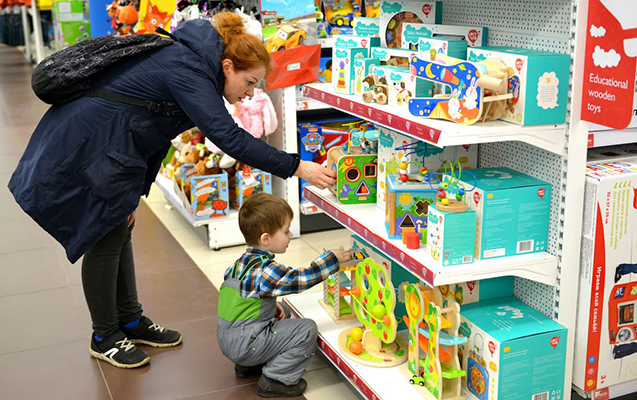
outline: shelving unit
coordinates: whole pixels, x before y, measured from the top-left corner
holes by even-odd
[[[384,222],[384,212],[374,204],[348,205],[341,205],[334,195],[328,189],[322,190],[311,186],[305,188],[304,197],[352,232],[360,236],[430,286],[437,286],[473,280],[477,280],[503,276],[516,276],[525,278],[548,285],[555,285],[557,273],[557,257],[545,252],[483,260],[478,260],[472,264],[445,266],[432,258],[425,252],[423,247],[416,250],[407,249],[401,240],[388,239]]]
[[[591,148],[625,144],[637,142],[637,127],[635,128],[630,128],[622,130],[616,130],[596,131],[588,133],[588,147]]]
[[[444,284],[504,275],[515,275],[515,296],[568,328],[564,399],[570,400],[574,336],[579,278],[579,257],[584,189],[584,176],[588,131],[588,124],[580,120],[581,88],[586,30],[587,1],[573,0],[443,0],[442,23],[447,24],[488,26],[487,45],[514,46],[572,54],[567,123],[558,125],[522,127],[499,121],[463,126],[444,121],[413,117],[407,109],[364,103],[359,97],[334,94],[328,84],[307,84],[302,94],[329,106],[415,138],[440,146],[479,144],[479,167],[509,167],[551,183],[552,187],[548,252],[483,261],[461,267],[442,267],[426,256],[423,250],[407,250],[400,241],[387,240],[383,225],[384,215],[373,206],[343,206],[328,192],[309,187],[303,195],[344,226],[363,237],[402,266],[429,284]],[[316,297],[293,296],[286,300],[298,315],[315,319],[319,327],[319,348],[341,373],[345,375],[364,398],[420,398],[402,390],[404,379],[394,376],[390,370],[375,371],[376,375],[368,375],[368,368],[344,359],[332,339],[334,324],[320,307]],[[384,393],[386,387],[392,388],[392,393]],[[338,323],[339,331],[347,325]]]
[[[39,11],[35,0],[31,2],[31,7],[21,6],[22,22],[24,34],[25,45],[24,52],[25,56],[30,62],[34,62],[37,66],[45,57],[41,21]],[[31,18],[33,29],[34,44],[31,40],[31,32],[29,32],[29,26],[28,19]]]

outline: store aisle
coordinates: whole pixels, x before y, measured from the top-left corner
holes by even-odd
[[[192,228],[184,223],[176,213],[165,208],[165,202],[156,189],[149,200],[140,204],[133,242],[135,250],[139,293],[146,314],[161,324],[181,331],[184,336],[183,345],[170,349],[143,348],[153,357],[150,366],[132,370],[121,370],[90,357],[88,353],[91,324],[80,283],[80,262],[70,265],[61,247],[19,209],[6,186],[35,126],[47,108],[30,91],[31,68],[17,49],[0,46],[0,222],[2,226],[0,241],[0,399],[26,399],[122,399],[131,400],[154,399],[255,399],[255,379],[237,379],[231,365],[220,353],[215,339],[217,291],[205,275],[219,279],[229,261],[242,251],[241,246],[212,253]],[[357,398],[329,367],[317,356],[306,376],[309,383],[307,398]],[[293,265],[316,256],[317,249],[339,243],[339,236],[315,234],[310,241],[294,240],[284,261]]]

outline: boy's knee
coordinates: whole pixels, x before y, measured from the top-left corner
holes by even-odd
[[[316,341],[318,336],[318,329],[317,325],[315,321],[310,319],[306,319],[305,321],[306,325],[306,329],[308,333],[308,339],[312,341]]]

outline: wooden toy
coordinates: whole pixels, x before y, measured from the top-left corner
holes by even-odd
[[[324,307],[328,314],[335,322],[357,318],[352,309],[352,303],[350,291],[352,290],[352,286],[355,281],[356,269],[357,264],[366,258],[366,253],[364,249],[351,249],[352,255],[352,261],[345,263],[341,263],[339,272],[331,275],[327,279],[323,281],[323,298],[319,299],[319,303]]]
[[[401,44],[402,27],[404,23],[414,22],[421,23],[442,23],[442,2],[421,2],[405,0],[384,0],[381,2],[380,25],[380,35],[383,46],[399,48]]]
[[[418,391],[427,399],[461,400],[467,398],[461,388],[461,378],[467,374],[461,369],[457,346],[466,343],[467,339],[457,335],[460,324],[460,307],[455,301],[448,299],[444,307],[440,293],[437,288],[422,289],[419,284],[410,284],[404,286],[407,315],[404,318],[409,330],[408,362],[401,370],[405,376],[409,377],[410,383],[419,385]],[[425,357],[421,358],[421,352]]]
[[[461,180],[463,170],[459,162],[456,168],[455,163],[447,161],[443,166],[444,169],[442,174],[437,174],[440,178],[440,183],[438,186],[438,192],[436,198],[436,208],[441,211],[450,212],[465,212],[469,207],[467,200],[467,192],[472,191],[475,187],[475,183],[472,189],[468,190],[465,188]],[[466,172],[472,175],[474,175],[470,172]]]
[[[347,144],[342,147],[334,147],[329,150],[327,156],[327,165],[337,172],[337,182],[330,190],[342,204],[376,203],[377,177],[377,154],[372,151],[372,147],[364,137],[359,138],[361,146],[352,146],[352,131],[360,128],[351,129]],[[360,129],[366,129],[365,126]]]
[[[374,73],[368,75],[362,80],[363,90],[362,99],[367,103],[377,102],[375,103],[382,105],[387,104],[388,98],[388,88],[386,80],[382,80]]]
[[[354,311],[358,320],[364,327],[356,327],[343,330],[338,337],[339,349],[343,354],[361,364],[376,367],[390,367],[402,364],[407,358],[407,346],[403,339],[397,336],[397,321],[394,314],[394,310],[396,302],[396,292],[386,269],[381,265],[377,264],[369,257],[356,265],[355,278],[355,283],[350,291]]]
[[[409,101],[409,109],[412,114],[420,117],[444,119],[466,125],[481,121],[494,120],[499,118],[506,112],[507,100],[512,98],[512,94],[507,92],[508,74],[506,66],[500,60],[490,59],[484,60],[477,63],[456,59],[445,55],[438,55],[435,61],[421,59],[417,56],[412,56],[410,66],[413,76],[451,87],[451,94],[425,98],[414,98]]]

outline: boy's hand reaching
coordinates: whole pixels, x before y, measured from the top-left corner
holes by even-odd
[[[347,262],[351,260],[352,260],[352,255],[350,250],[345,250],[342,248],[338,248],[340,249],[335,249],[329,250],[335,254],[340,264],[341,263]]]

